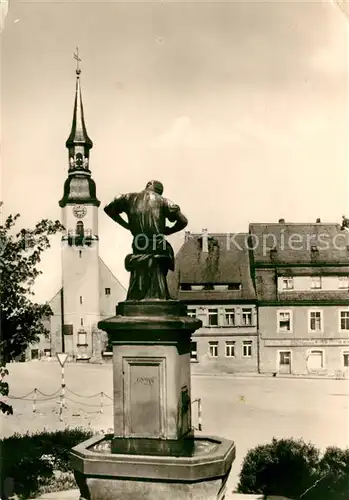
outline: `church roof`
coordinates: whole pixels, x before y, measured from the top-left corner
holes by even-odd
[[[106,270],[113,278],[124,292],[126,293],[126,289],[106,264],[100,256],[99,258],[99,265],[104,267]]]
[[[82,100],[80,80],[80,76],[81,70],[77,68],[76,73],[76,89],[74,106],[72,126],[70,134],[66,142],[66,145],[68,148],[72,146],[77,144],[84,145],[89,148],[93,148],[93,142],[88,136],[84,119],[84,113]]]

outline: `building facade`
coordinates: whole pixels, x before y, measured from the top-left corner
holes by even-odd
[[[177,255],[175,272],[170,273],[168,281],[171,295],[187,304],[189,314],[202,320],[203,326],[195,332],[192,338],[191,356],[193,372],[220,372],[225,373],[248,372],[257,372],[258,362],[258,343],[256,297],[249,269],[249,249],[230,243],[229,234],[209,234],[204,229],[202,235],[186,233],[185,242]],[[244,239],[246,235],[237,235],[238,241]]]
[[[314,224],[290,224],[281,219],[277,224],[251,224],[249,228],[251,272],[256,288],[258,308],[258,323],[261,373],[278,373],[298,375],[310,375],[347,377],[349,368],[349,244],[348,233],[336,224],[323,224],[319,220]]]
[[[97,324],[101,319],[115,315],[116,304],[126,298],[126,290],[102,260],[99,254],[99,242],[98,223],[100,202],[96,194],[96,185],[91,175],[90,164],[90,152],[93,144],[87,133],[84,116],[80,84],[80,69],[76,73],[76,91],[71,132],[66,143],[68,151],[68,175],[64,183],[63,196],[59,203],[62,210],[62,223],[65,229],[62,239],[62,286],[49,303],[54,315],[45,321],[50,333],[49,339],[42,338],[38,344],[30,347],[27,352],[27,358],[32,359],[44,357],[53,357],[58,352],[66,352],[71,360],[80,361],[101,361],[107,341],[104,333],[97,329]]]

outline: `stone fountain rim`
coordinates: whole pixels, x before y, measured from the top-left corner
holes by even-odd
[[[211,440],[219,443],[218,449],[195,457],[179,457],[144,455],[120,454],[93,452],[88,448],[106,439],[106,436],[97,435],[74,447],[70,453],[73,469],[78,470],[86,476],[138,479],[140,472],[143,479],[148,480],[162,480],[185,482],[201,481],[210,478],[222,477],[227,474],[236,455],[235,444],[231,441],[224,438],[212,436],[194,436],[198,440]]]

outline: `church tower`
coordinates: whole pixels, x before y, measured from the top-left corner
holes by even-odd
[[[80,81],[81,71],[78,64],[76,71],[76,91],[71,132],[66,142],[69,163],[68,176],[64,184],[64,192],[59,204],[62,209],[62,220],[65,230],[62,240],[62,321],[63,325],[62,350],[75,359],[88,360],[91,356],[93,340],[93,333],[100,318],[100,284],[98,226],[98,213],[100,202],[96,196],[96,185],[91,176],[90,163],[90,152],[93,144],[87,133],[84,117]],[[80,58],[76,55],[78,63]]]

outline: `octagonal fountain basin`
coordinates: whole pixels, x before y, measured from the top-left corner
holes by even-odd
[[[145,439],[115,438],[111,434],[104,437],[95,436],[73,448],[70,455],[72,468],[84,474],[96,476],[107,476],[129,478],[143,478],[149,480],[160,480],[164,478],[175,481],[197,481],[224,476],[228,473],[235,458],[235,446],[233,442],[222,438],[207,436],[195,436],[177,441],[169,441],[153,439]]]

